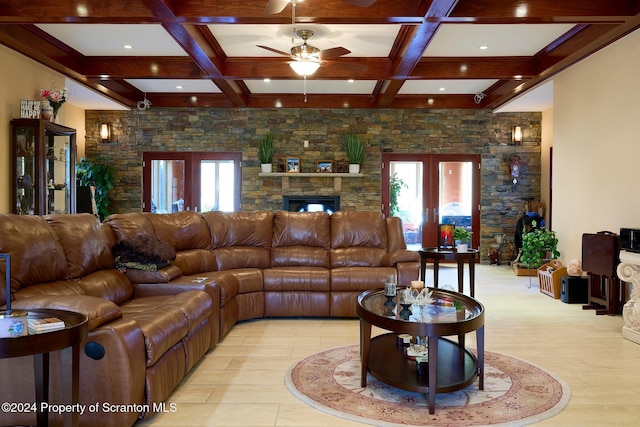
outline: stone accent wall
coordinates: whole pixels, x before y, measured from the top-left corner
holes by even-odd
[[[383,152],[410,153],[469,153],[481,155],[481,243],[482,259],[486,261],[488,249],[496,234],[504,234],[512,242],[517,221],[525,208],[526,199],[540,199],[540,157],[541,113],[509,113],[495,114],[488,110],[475,110],[325,109],[218,109],[153,108],[143,111],[86,111],[86,156],[103,156],[111,160],[116,170],[116,188],[112,193],[114,212],[133,212],[142,210],[142,153],[146,151],[214,151],[243,153],[242,210],[281,209],[284,181],[278,177],[260,177],[257,146],[261,136],[269,131],[273,134],[275,148],[274,171],[283,165],[287,156],[300,158],[302,172],[314,172],[316,160],[334,160],[335,169],[347,168],[343,140],[347,133],[359,134],[366,140],[365,155],[361,170],[364,178],[343,178],[341,188],[341,210],[379,211],[381,204],[381,156]],[[329,195],[334,193],[334,179],[322,177],[290,178],[288,194],[306,194]],[[520,182],[515,189],[510,180],[509,162],[513,155],[520,156],[522,164]],[[117,145],[99,144],[99,123],[110,122]],[[522,126],[524,136],[521,145],[511,143],[511,132],[514,125]],[[506,246],[501,257],[506,260],[513,258]],[[309,140],[309,148],[303,148],[303,140]]]

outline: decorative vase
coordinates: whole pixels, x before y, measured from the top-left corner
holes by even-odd
[[[61,106],[61,105],[56,107],[54,104],[53,109],[53,116],[52,121],[57,124],[59,123],[59,113]]]
[[[266,164],[261,164],[261,172],[264,173],[272,173],[272,164],[270,163]]]
[[[352,173],[356,174],[360,172],[360,164],[349,164],[349,173]]]
[[[46,120],[51,120],[53,116],[54,112],[54,109],[50,104],[48,100],[44,100],[42,101],[41,114],[41,119]]]
[[[456,251],[461,253],[465,253],[468,252],[468,243],[458,243],[456,246]]]

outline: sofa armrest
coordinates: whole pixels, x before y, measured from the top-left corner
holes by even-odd
[[[122,314],[118,306],[112,302],[101,298],[85,295],[67,295],[63,296],[44,296],[30,297],[13,301],[11,305],[12,309],[20,309],[24,310],[35,309],[53,309],[71,311],[85,315],[88,319],[88,330],[90,331],[98,327],[121,317]]]
[[[130,268],[126,270],[125,274],[130,281],[134,284],[139,283],[167,283],[181,276],[182,272],[179,267],[172,265],[168,265],[156,271],[148,271],[132,269]]]
[[[419,254],[415,251],[400,249],[402,250],[397,250],[387,253],[383,259],[383,265],[392,267],[399,263],[404,262],[415,262],[420,260]]]

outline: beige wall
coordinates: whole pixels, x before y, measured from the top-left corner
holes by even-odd
[[[11,155],[10,134],[10,120],[20,117],[20,100],[24,99],[33,100],[39,99],[39,90],[43,88],[62,88],[66,85],[64,76],[45,67],[40,64],[5,47],[0,45],[0,96],[0,172],[0,213],[11,212],[10,173],[12,166],[10,160]],[[60,123],[78,130],[77,140],[84,153],[84,110],[76,107],[67,102],[60,111]],[[74,95],[70,94],[70,98]]]
[[[560,250],[564,261],[581,257],[581,234],[606,230],[616,232],[622,227],[640,227],[640,201],[638,186],[640,147],[639,127],[640,119],[640,31],[636,31],[588,58],[554,78],[553,141],[554,147],[553,228],[558,234]]]

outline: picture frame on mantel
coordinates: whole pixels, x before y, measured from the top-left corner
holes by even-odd
[[[287,157],[286,160],[286,172],[289,173],[300,173],[300,159],[297,157]]]
[[[320,160],[316,161],[316,172],[319,173],[332,173],[333,171],[333,161],[331,160]]]

